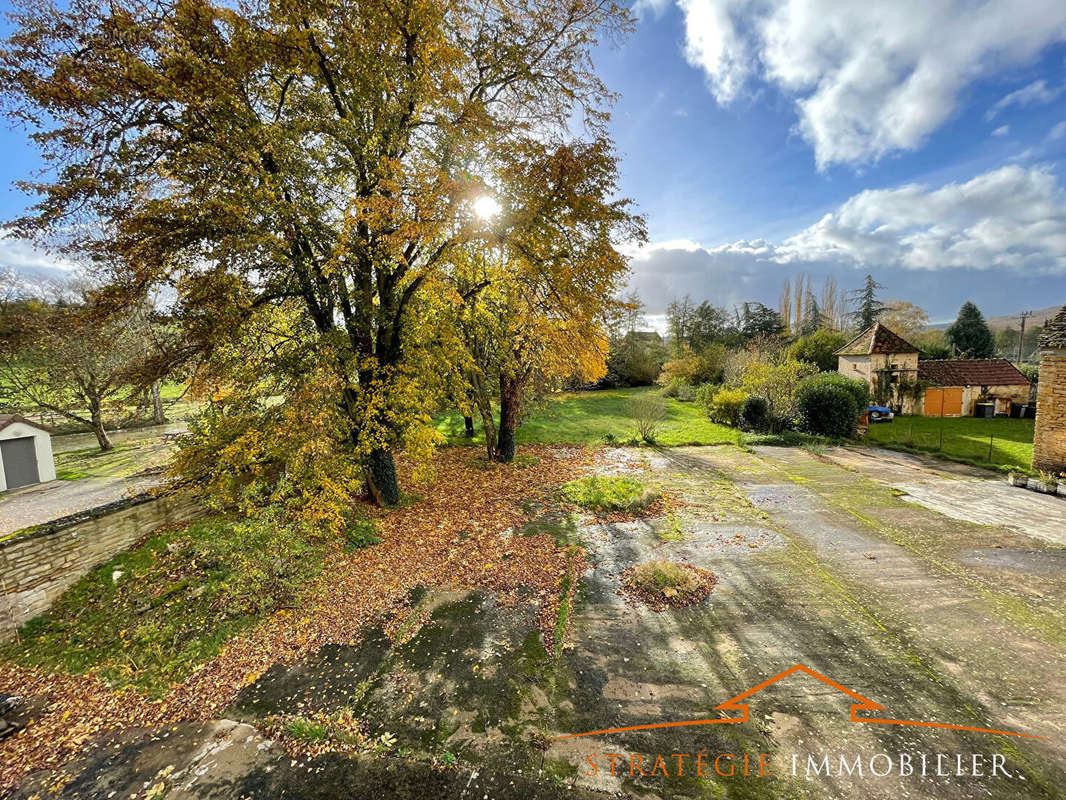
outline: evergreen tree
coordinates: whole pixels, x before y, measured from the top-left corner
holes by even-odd
[[[995,346],[995,339],[977,306],[968,300],[962,305],[956,320],[947,330],[945,334],[947,340],[963,358],[990,358],[994,356]]]
[[[868,273],[865,278],[863,287],[848,294],[855,308],[851,315],[852,320],[861,331],[875,324],[884,309],[884,304],[877,297],[877,290],[885,288]]]
[[[741,333],[748,338],[753,338],[760,335],[775,336],[779,335],[784,331],[785,326],[778,312],[758,302],[744,303],[741,325]]]

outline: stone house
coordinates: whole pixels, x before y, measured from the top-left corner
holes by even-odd
[[[836,351],[838,358],[838,371],[846,376],[865,380],[871,386],[871,395],[875,400],[885,398],[888,402],[901,405],[903,414],[913,413],[914,400],[905,393],[900,397],[899,387],[917,382],[919,350],[878,321]]]
[[[1039,381],[1037,389],[1037,411],[1032,464],[1034,468],[1056,472],[1066,471],[1066,305],[1047,323],[1039,339],[1040,365]]]
[[[1010,416],[1013,404],[1027,404],[1030,394],[1030,381],[1007,359],[994,358],[990,359],[921,360],[918,365],[918,378],[921,388],[922,403],[915,412],[928,417],[975,416],[977,402],[985,402],[993,404],[995,416]]]
[[[900,413],[942,417],[973,415],[979,400],[994,403],[995,413],[1003,415],[1010,414],[1013,403],[1026,403],[1029,397],[1030,382],[1006,359],[962,359],[919,361],[919,350],[880,322],[863,331],[837,351],[839,372],[850,377],[863,379],[870,384],[873,402],[892,406]]]

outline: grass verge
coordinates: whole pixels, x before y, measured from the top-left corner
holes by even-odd
[[[996,418],[990,419],[969,417],[943,418],[908,416],[897,418],[890,423],[871,425],[866,438],[867,443],[896,449],[930,453],[947,459],[985,468],[1031,472],[1034,426],[1034,421],[1028,419]]]
[[[48,612],[28,622],[19,632],[19,637],[0,646],[0,660],[75,674],[95,670],[113,686],[131,685],[156,697],[214,655],[226,641],[278,608],[294,603],[323,564],[323,550],[282,529],[259,533],[245,524],[214,518],[174,530],[159,532],[81,578],[57,600]]]

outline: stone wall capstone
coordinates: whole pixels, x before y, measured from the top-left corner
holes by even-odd
[[[191,495],[184,493],[168,493],[159,495],[149,492],[26,529],[0,542],[0,642],[10,637],[18,627],[47,610],[64,591],[93,568],[107,561],[162,525],[185,523],[206,513]]]

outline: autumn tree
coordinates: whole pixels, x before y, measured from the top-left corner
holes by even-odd
[[[103,452],[114,447],[105,428],[106,414],[122,407],[131,395],[129,376],[138,366],[143,355],[143,340],[127,316],[106,316],[89,304],[62,306],[38,304],[20,316],[16,329],[0,346],[0,398],[7,406],[29,410],[45,410],[92,429]]]
[[[582,124],[597,135],[604,130],[607,90],[592,70],[590,55],[600,34],[625,32],[632,24],[628,10],[611,0],[503,0],[490,4],[460,0],[310,0],[298,4],[199,0],[117,1],[105,4],[76,0],[68,6],[25,1],[13,16],[17,28],[0,55],[11,115],[31,128],[56,178],[30,186],[42,196],[33,214],[16,224],[23,236],[68,231],[76,248],[117,252],[123,267],[115,277],[141,295],[149,285],[168,284],[180,289],[180,310],[208,331],[241,324],[262,307],[295,300],[314,331],[312,358],[329,358],[345,417],[350,421],[349,451],[364,464],[369,489],[383,504],[399,501],[392,451],[425,424],[418,415],[401,414],[395,398],[410,391],[399,378],[411,353],[412,307],[421,295],[440,292],[450,250],[477,235],[471,201],[488,191],[504,155],[516,141],[557,139]]]
[[[917,305],[908,301],[890,300],[885,302],[879,320],[890,329],[909,341],[919,336],[927,328],[929,321],[929,317],[926,311]]]
[[[644,240],[643,220],[631,213],[629,200],[617,198],[617,161],[606,141],[549,147],[532,139],[506,156],[508,163],[500,175],[501,212],[491,227],[494,240],[471,245],[454,253],[456,284],[471,392],[482,418],[490,458],[506,462],[515,456],[515,435],[528,393],[565,377],[591,383],[604,376],[607,351],[607,324],[613,300],[627,271],[627,261],[613,246],[615,240]],[[499,425],[495,431],[489,389],[496,387],[499,410]]]

